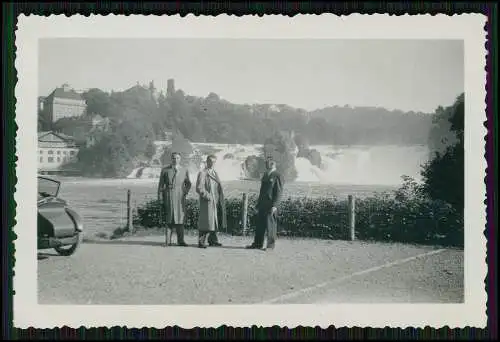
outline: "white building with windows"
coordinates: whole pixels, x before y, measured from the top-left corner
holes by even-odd
[[[63,134],[51,131],[38,132],[38,171],[45,171],[58,170],[64,165],[76,159],[79,149],[74,138]]]
[[[38,101],[43,101],[39,105],[47,122],[55,122],[62,118],[73,117],[78,117],[85,114],[87,105],[85,100],[80,93],[77,92],[67,84],[63,84],[60,88],[56,88],[50,95]]]

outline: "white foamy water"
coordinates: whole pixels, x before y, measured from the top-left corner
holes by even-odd
[[[394,185],[401,184],[401,175],[408,175],[420,181],[421,165],[427,161],[428,155],[428,149],[424,146],[338,146],[319,145],[309,147],[320,152],[322,161],[321,166],[315,166],[306,158],[296,158],[295,163],[298,175],[296,181],[303,182],[335,184],[384,185]],[[247,178],[243,166],[246,157],[253,155],[260,155],[261,145],[240,145],[222,144],[192,143],[196,151],[204,151],[211,149],[217,158],[216,168],[222,181],[232,181]],[[127,178],[158,178],[160,170],[159,166],[134,169]],[[198,170],[190,170],[193,181]],[[200,157],[204,160],[208,153],[199,152]],[[156,146],[162,146],[162,142],[158,142]]]
[[[312,169],[317,179],[316,181],[328,183],[340,184],[377,185],[397,185],[401,183],[401,175],[407,175],[413,177],[418,181],[422,180],[420,174],[421,167],[428,159],[428,149],[424,146],[411,146],[407,147],[393,146],[380,146],[368,147],[364,146],[344,147],[316,146],[315,148],[321,153],[322,159],[322,164],[320,168],[310,165],[307,166]],[[299,175],[299,179],[305,167],[301,165],[298,169]]]

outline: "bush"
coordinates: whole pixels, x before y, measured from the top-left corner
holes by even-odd
[[[463,227],[463,216],[450,205],[443,201],[426,199],[416,195],[406,196],[404,189],[399,193],[391,194],[385,193],[356,201],[356,237],[360,240],[442,245],[462,247],[464,234]],[[339,200],[335,198],[321,198],[317,199],[305,198],[288,198],[281,202],[279,209],[278,236],[283,236],[328,239],[346,239],[348,235],[348,205],[347,200]],[[160,202],[155,200],[146,204],[138,209],[134,220],[137,225],[147,228],[164,226],[160,217],[161,207]],[[237,198],[226,199],[228,228],[227,233],[234,235],[242,235],[241,212],[241,201]],[[185,228],[189,230],[197,229],[198,209],[198,201],[194,199],[187,199],[187,214]],[[247,228],[250,234],[254,234],[256,223],[256,211],[255,206],[257,195],[250,195],[249,200]],[[411,180],[406,180],[406,190],[413,191]]]
[[[308,159],[311,163],[313,165],[319,167],[321,167],[322,161],[321,153],[315,149],[303,149],[299,151],[297,155],[298,158],[304,158]]]
[[[464,207],[464,107],[464,94],[461,94],[456,100],[454,104],[444,109],[440,107],[435,115],[435,125],[432,132],[430,145],[433,149],[433,154],[430,160],[423,167],[421,174],[423,177],[424,184],[423,191],[432,199],[445,201],[450,204],[458,211],[463,211]]]
[[[262,175],[265,171],[265,160],[263,157],[259,156],[251,155],[246,158],[244,164],[245,173],[246,177],[253,179],[260,179]]]
[[[297,175],[297,171],[295,165],[295,151],[296,147],[295,143],[289,134],[279,131],[275,131],[270,137],[266,139],[263,145],[263,158],[272,157],[277,164],[277,171],[281,174],[285,181],[292,181],[296,179]]]

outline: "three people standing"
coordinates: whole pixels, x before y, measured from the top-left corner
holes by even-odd
[[[196,191],[199,195],[198,248],[207,248],[206,241],[208,235],[208,246],[220,246],[217,235],[218,230],[227,228],[226,209],[223,188],[219,177],[214,168],[216,157],[211,155],[206,158],[206,167],[197,174]],[[172,229],[176,229],[178,246],[187,246],[184,240],[184,226],[186,206],[186,198],[192,186],[188,170],[180,165],[181,155],[175,151],[172,155],[172,163],[161,170],[158,188],[158,199],[162,201],[162,207],[166,221],[165,233],[166,247],[171,243]],[[277,170],[275,161],[268,157],[266,161],[266,171],[261,180],[260,192],[256,206],[257,212],[257,225],[253,243],[245,248],[252,249],[264,249],[265,236],[267,231],[267,249],[274,249],[277,236],[278,205],[281,198],[283,187],[282,175]]]

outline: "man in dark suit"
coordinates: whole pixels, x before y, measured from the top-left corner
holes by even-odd
[[[282,177],[276,169],[276,162],[269,157],[266,160],[266,171],[261,180],[261,186],[259,196],[256,207],[258,212],[257,215],[257,225],[255,233],[254,242],[246,248],[250,249],[264,249],[264,240],[265,234],[267,231],[267,249],[273,249],[275,245],[275,241],[277,237],[277,222],[278,214],[277,207],[281,198],[283,187],[283,182]]]

